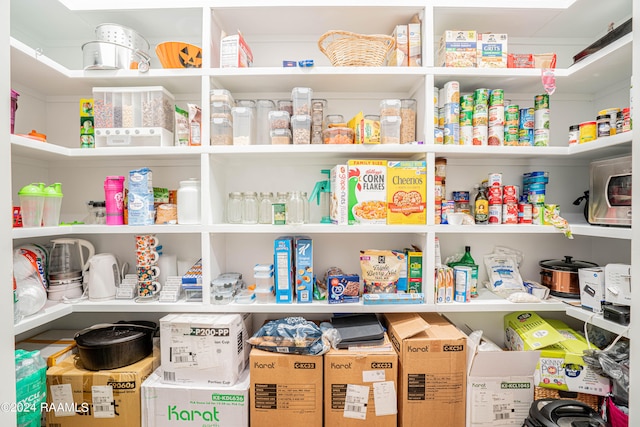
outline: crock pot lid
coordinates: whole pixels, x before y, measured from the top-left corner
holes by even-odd
[[[594,263],[586,261],[575,260],[570,256],[565,256],[564,259],[553,259],[540,261],[539,264],[542,267],[556,270],[577,272],[578,268],[586,268],[597,267],[598,265]]]
[[[142,338],[146,335],[151,335],[152,331],[148,329],[135,329],[135,327],[127,326],[114,326],[104,328],[92,329],[78,335],[75,339],[79,346],[88,347],[104,347],[117,344],[134,341]]]

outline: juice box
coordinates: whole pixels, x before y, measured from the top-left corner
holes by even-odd
[[[276,294],[276,303],[293,303],[293,274],[294,248],[293,244],[294,240],[292,236],[280,236],[274,242],[274,271]]]
[[[305,236],[295,236],[295,273],[296,297],[298,303],[311,303],[313,298],[313,249],[312,238]]]
[[[507,68],[507,34],[481,33],[477,35],[477,68]]]
[[[422,252],[416,251],[407,251],[407,270],[408,280],[407,293],[422,293],[423,273],[422,266],[423,268],[423,256]]]
[[[387,182],[386,178],[387,168],[387,160],[350,160],[347,162],[348,168],[348,222],[350,225],[355,224],[386,224],[387,208],[386,210],[387,196]]]
[[[330,219],[332,224],[343,225],[347,225],[348,223],[348,171],[348,167],[345,163],[332,168],[330,172],[330,187],[331,191],[330,210]]]
[[[389,161],[387,164],[387,224],[426,224],[426,161]]]

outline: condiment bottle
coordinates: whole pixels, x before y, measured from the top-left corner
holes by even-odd
[[[488,222],[489,213],[488,200],[486,192],[486,188],[484,186],[480,186],[477,193],[474,204],[474,218],[476,224],[487,224]]]

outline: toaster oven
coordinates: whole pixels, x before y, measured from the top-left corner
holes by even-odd
[[[632,193],[632,156],[614,158],[594,161],[590,165],[590,181],[588,219],[589,223],[597,225],[624,226],[631,227]]]

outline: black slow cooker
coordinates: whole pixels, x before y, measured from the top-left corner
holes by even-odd
[[[525,420],[523,427],[607,427],[606,423],[598,414],[595,410],[585,403],[575,400],[551,399],[540,399],[533,402],[530,408],[529,415]]]

